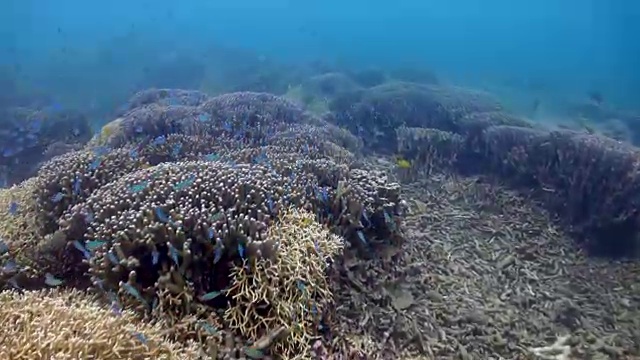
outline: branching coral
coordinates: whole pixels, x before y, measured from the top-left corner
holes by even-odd
[[[117,315],[93,300],[87,294],[77,291],[43,291],[22,293],[8,291],[0,293],[0,358],[16,360],[85,359],[191,359],[199,359],[199,350],[195,345],[187,346],[167,341],[163,335],[164,331],[160,326],[143,323],[132,312],[124,311]]]
[[[333,299],[327,276],[332,258],[342,252],[343,240],[315,222],[314,214],[294,209],[283,211],[279,222],[267,230],[267,238],[274,239],[278,244],[277,254],[272,260],[263,259],[245,262],[233,266],[232,273],[233,280],[226,294],[235,305],[226,309],[224,317],[228,326],[250,338],[257,339],[283,328],[287,329],[287,340],[276,344],[275,352],[290,358],[295,355],[308,356],[313,339],[317,338],[325,325],[322,321],[323,313],[331,307]]]

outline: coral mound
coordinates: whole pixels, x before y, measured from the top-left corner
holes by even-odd
[[[493,112],[501,110],[501,105],[488,94],[461,88],[426,85],[398,82],[393,82],[380,85],[366,90],[344,94],[335,98],[330,105],[332,112],[327,118],[339,125],[345,127],[365,140],[366,146],[382,153],[394,152],[397,146],[395,130],[401,126],[414,127],[424,127],[455,132],[459,132],[458,120],[469,114],[479,112]]]

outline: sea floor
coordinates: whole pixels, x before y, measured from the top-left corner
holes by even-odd
[[[481,178],[459,178],[447,175],[432,175],[429,179],[406,184],[403,191],[412,212],[407,219],[407,240],[402,249],[386,249],[381,257],[371,260],[350,261],[341,265],[340,280],[336,282],[337,328],[334,333],[368,358],[399,359],[640,359],[640,263],[588,258],[554,222],[545,210],[515,192]]]

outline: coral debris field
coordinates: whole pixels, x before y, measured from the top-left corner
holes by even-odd
[[[545,129],[506,112],[489,94],[432,84],[385,83],[364,88],[341,81],[345,89],[324,97],[326,113],[315,115],[293,101],[266,93],[240,92],[211,97],[198,91],[154,89],[139,93],[87,145],[47,160],[33,177],[0,193],[0,322],[0,358],[5,359],[392,359],[541,359],[636,358],[640,356],[638,262],[617,256],[638,253],[638,194],[640,154],[633,147],[594,135]],[[314,88],[327,90],[319,78]]]

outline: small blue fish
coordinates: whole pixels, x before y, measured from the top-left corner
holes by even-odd
[[[120,261],[119,262],[118,258],[113,251],[109,251],[107,254],[108,259],[115,265],[119,265]]]
[[[45,283],[46,285],[54,287],[62,285],[63,281],[54,277],[51,273],[46,273],[45,276]]]
[[[156,145],[157,146],[162,145],[166,143],[166,138],[164,135],[160,135],[153,140],[152,145]]]
[[[170,255],[172,259],[176,265],[179,265],[179,253],[177,249],[170,243],[168,241],[167,246],[168,246]]]
[[[146,302],[137,289],[130,284],[125,282],[121,282],[120,285],[122,287],[131,295],[138,300],[143,303],[147,303]]]
[[[212,325],[205,321],[200,320],[198,323],[203,329],[209,333],[209,334],[214,335],[218,332],[218,329]]]
[[[242,244],[238,243],[237,247],[239,256],[243,259],[244,259],[244,256],[245,250]]]
[[[138,150],[134,148],[129,151],[129,156],[133,159],[137,159],[139,155]]]
[[[88,251],[94,251],[99,248],[106,244],[106,241],[98,240],[93,240],[91,241],[87,241],[85,246]]]
[[[155,214],[159,221],[164,223],[169,222],[169,218],[162,208],[158,207],[156,207],[155,210]]]
[[[64,197],[65,196],[64,193],[60,192],[58,192],[51,197],[51,201],[55,203],[57,203],[61,201]]]
[[[85,259],[89,259],[91,258],[91,254],[90,253],[80,241],[76,240],[74,240],[73,243],[74,247],[81,252],[85,258]]]
[[[122,315],[122,308],[117,299],[114,299],[111,303],[111,310],[114,314],[118,316]]]
[[[320,189],[320,193],[321,199],[323,202],[328,203],[329,198],[328,196],[327,189],[323,187],[323,188]]]
[[[395,222],[389,213],[385,210],[384,213],[385,223],[392,229],[390,230],[395,230],[396,225]]]
[[[133,332],[133,334],[144,346],[148,345],[148,341],[144,334],[143,334],[139,332]]]
[[[296,285],[299,291],[300,290],[301,292],[305,292],[306,288],[304,282],[300,280],[296,280]]]
[[[172,149],[172,155],[173,157],[177,157],[179,154],[182,148],[182,144],[178,143],[174,145]]]
[[[101,165],[102,161],[103,160],[99,157],[97,157],[90,163],[89,168],[91,171],[95,170]]]
[[[274,203],[272,198],[271,195],[268,195],[267,202],[270,213],[273,213],[274,209]]]
[[[152,252],[152,263],[153,265],[157,265],[159,260],[159,255],[160,255],[158,251],[154,249]]]
[[[367,227],[371,227],[372,224],[367,214],[367,212],[365,208],[363,208],[362,213],[362,218],[366,221],[367,225]]]
[[[13,201],[9,204],[9,208],[8,211],[10,215],[14,216],[17,214],[18,210],[18,204],[14,201]]]
[[[12,272],[18,269],[18,266],[16,262],[10,259],[6,262],[7,263],[3,265],[2,270],[8,272]]]
[[[233,129],[231,123],[227,121],[223,125],[223,129],[228,132],[232,132]]]
[[[138,125],[139,126],[136,126],[134,130],[135,130],[136,133],[140,134],[144,132],[144,130],[142,126]]]
[[[202,301],[209,301],[214,299],[222,294],[222,292],[220,291],[212,291],[201,296],[198,298]]]
[[[81,185],[82,181],[79,177],[75,177],[73,184],[73,190],[74,194],[79,195],[82,191]]]
[[[357,231],[357,234],[360,240],[365,244],[367,244],[367,241],[363,232],[361,231]]]
[[[215,237],[215,232],[213,228],[209,228],[208,231],[208,239],[211,240]]]
[[[101,157],[104,155],[108,154],[110,150],[109,149],[109,148],[105,146],[101,146],[93,149],[93,154],[97,157]]]
[[[215,222],[219,220],[223,217],[223,212],[221,211],[215,213],[210,216],[210,220],[213,222]]]
[[[208,154],[203,157],[205,161],[215,161],[219,159],[220,157],[219,155],[214,153],[209,153],[211,154]]]
[[[133,193],[137,193],[143,191],[148,186],[148,182],[146,181],[138,184],[132,185],[131,184],[130,191]]]
[[[257,349],[249,347],[244,347],[244,352],[249,358],[254,359],[261,359],[265,357],[264,353],[261,351]]]
[[[200,114],[198,117],[198,121],[201,122],[207,122],[212,119],[210,115],[205,113],[206,114]]]
[[[174,190],[179,191],[184,189],[190,186],[194,183],[196,178],[195,175],[191,175],[190,177],[185,180],[173,185]]]
[[[213,263],[216,264],[221,260],[223,253],[223,246],[219,243],[215,251]]]

